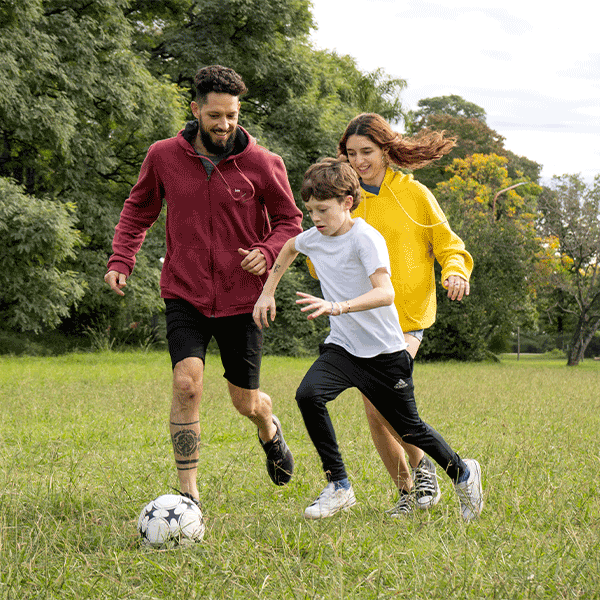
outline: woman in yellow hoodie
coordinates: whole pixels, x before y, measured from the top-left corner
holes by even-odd
[[[424,330],[434,324],[436,313],[434,262],[437,258],[442,268],[441,283],[448,291],[448,299],[461,301],[469,292],[469,280],[474,262],[462,241],[451,229],[443,212],[432,193],[410,175],[392,169],[389,164],[408,169],[419,168],[448,153],[456,142],[435,132],[408,139],[394,131],[379,114],[360,114],[350,122],[339,143],[339,154],[347,159],[360,177],[363,201],[353,213],[353,217],[361,217],[383,235],[389,249],[396,306],[409,351],[414,358],[421,342]],[[362,396],[374,444],[399,491],[398,503],[387,513],[397,518],[410,513],[415,505],[424,510],[439,502],[440,493],[433,463],[417,447],[397,441],[383,417],[367,398]],[[412,469],[412,478],[403,449],[407,452]]]

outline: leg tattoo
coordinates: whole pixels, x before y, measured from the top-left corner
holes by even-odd
[[[198,454],[200,439],[200,433],[192,429],[182,429],[170,435],[175,455],[175,460],[178,470],[191,470],[196,468],[198,463]],[[171,423],[171,425],[184,427],[198,423],[198,421],[191,423]]]

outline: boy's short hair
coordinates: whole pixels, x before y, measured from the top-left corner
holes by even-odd
[[[203,104],[206,100],[207,94],[211,92],[228,94],[239,97],[248,91],[241,77],[237,72],[230,68],[219,65],[211,65],[199,69],[195,76],[194,80],[196,91],[196,100]]]
[[[310,167],[306,171],[301,188],[301,196],[304,202],[308,202],[312,198],[319,200],[326,200],[336,198],[341,200],[348,196],[352,196],[353,200],[351,211],[355,210],[361,200],[360,182],[356,173],[349,163],[333,158],[324,158]]]

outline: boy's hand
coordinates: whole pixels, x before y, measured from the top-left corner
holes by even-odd
[[[271,315],[271,321],[274,321],[276,316],[276,305],[274,296],[270,296],[263,293],[257,301],[254,307],[252,315],[257,326],[262,330],[263,326],[269,328],[268,316],[269,310]]]
[[[296,292],[297,295],[301,297],[301,299],[296,300],[296,304],[304,304],[308,305],[300,309],[303,312],[314,311],[306,317],[310,320],[314,319],[322,315],[328,315],[332,314],[332,303],[321,298],[317,297],[301,292]]]

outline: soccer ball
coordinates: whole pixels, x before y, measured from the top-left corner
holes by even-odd
[[[205,526],[201,510],[192,500],[180,495],[167,494],[159,497],[147,504],[141,512],[138,522],[138,529],[143,545],[155,548],[167,548],[179,545],[188,545],[199,542],[204,538]]]

